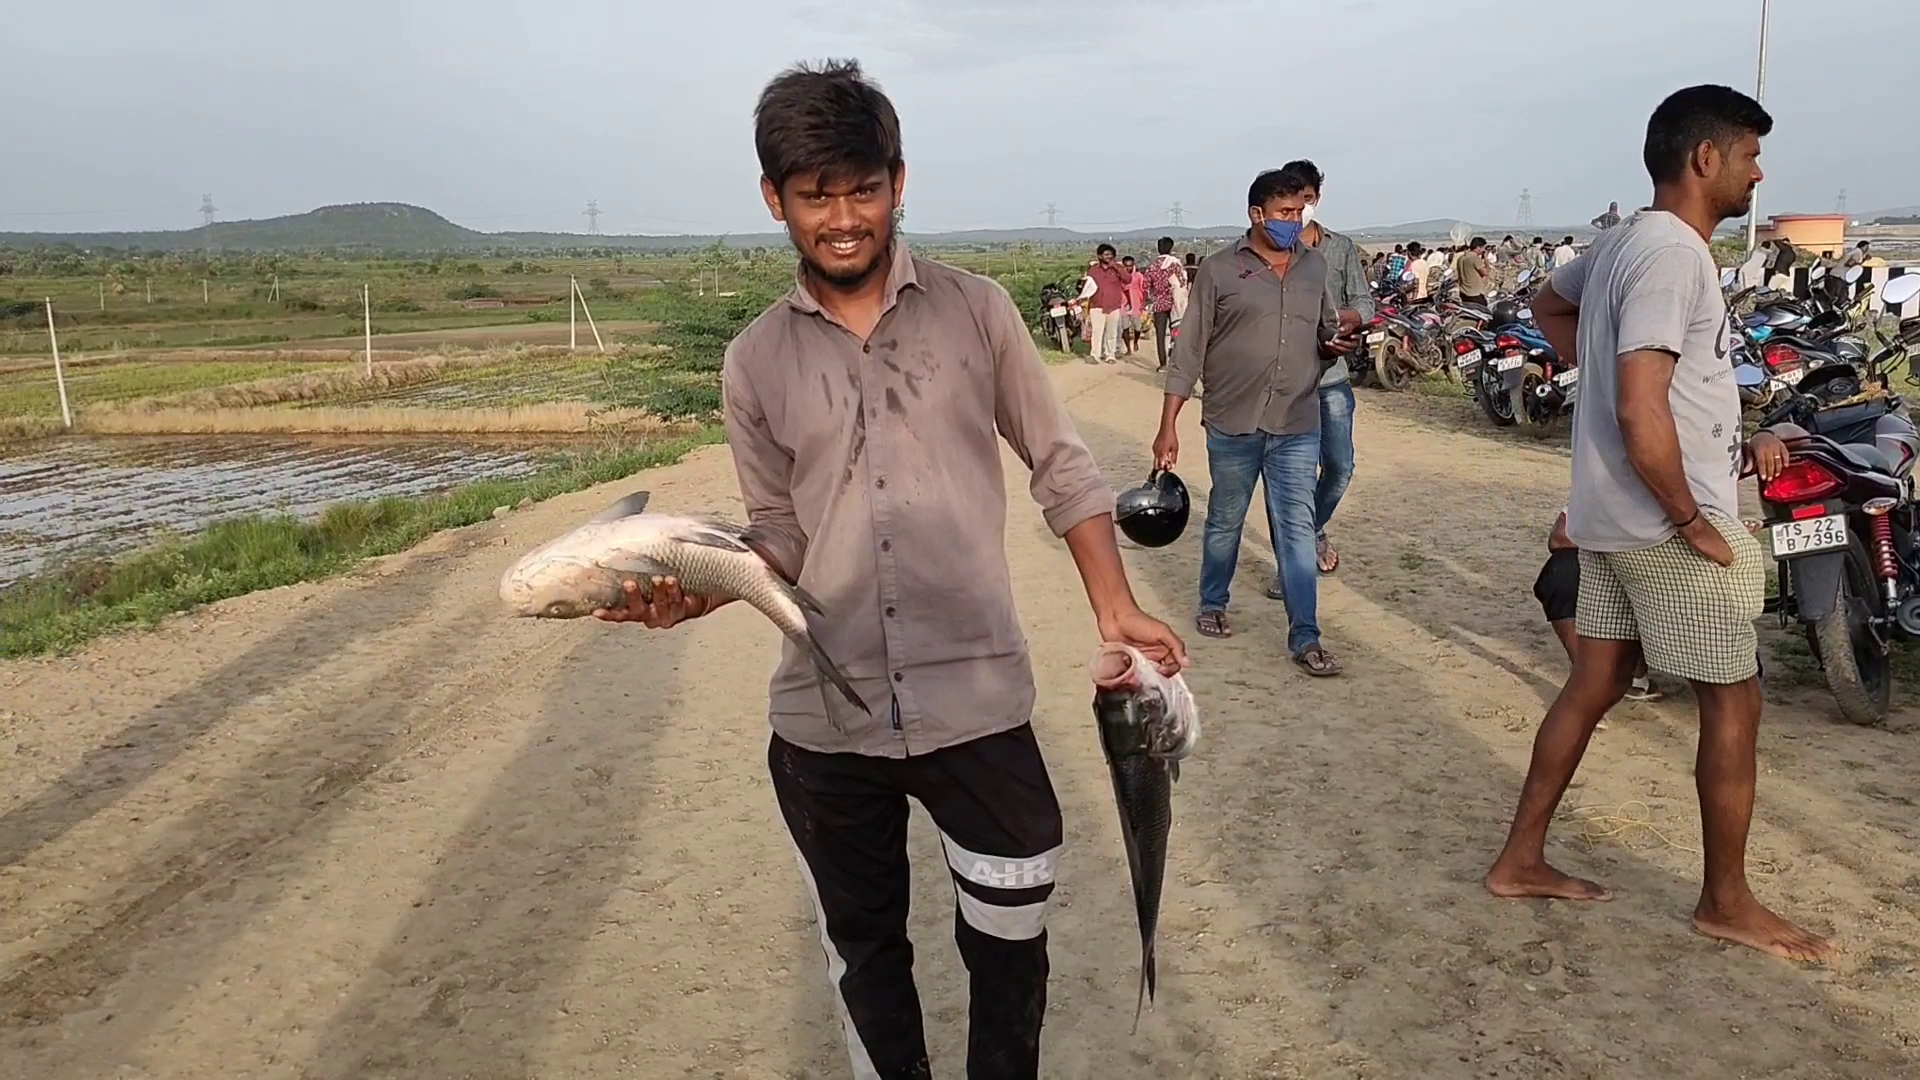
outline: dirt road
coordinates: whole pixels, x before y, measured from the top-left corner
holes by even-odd
[[[630,489],[649,487],[659,507],[738,512],[724,447],[676,466],[448,535],[349,579],[239,599],[67,659],[0,665],[0,1074],[46,1080],[134,1077],[825,1078],[847,1072],[808,909],[764,774],[763,694],[777,635],[739,607],[672,633],[502,619],[492,589],[507,560]],[[1495,901],[1477,883],[1503,834],[1536,721],[1565,667],[1528,591],[1567,478],[1565,453],[1476,432],[1433,401],[1362,393],[1358,479],[1334,530],[1345,561],[1322,586],[1322,621],[1349,674],[1315,681],[1284,662],[1282,613],[1260,590],[1273,565],[1260,530],[1250,537],[1235,598],[1240,634],[1225,642],[1191,637],[1205,740],[1178,788],[1158,1006],[1129,1037],[1137,963],[1123,858],[1088,706],[1092,627],[1070,560],[1015,482],[1008,542],[1042,690],[1035,719],[1062,797],[1070,840],[1054,915],[1046,1074],[1059,1077],[1319,1078],[1894,1077],[1920,1068],[1920,863],[1914,826],[1920,732],[1842,727],[1817,691],[1772,688],[1753,850],[1761,897],[1837,936],[1844,953],[1826,969],[1804,969],[1692,936],[1686,922],[1698,885],[1690,699],[1621,708],[1600,736],[1568,805],[1649,816],[1673,846],[1641,832],[1582,845],[1574,811],[1557,831],[1557,856],[1618,892],[1601,908]],[[924,817],[915,817],[916,943],[937,1076],[961,1075],[965,978],[950,941],[952,894]],[[1158,392],[1144,370],[1069,365],[1057,377],[1083,432],[1117,483],[1142,473]],[[1196,585],[1198,526],[1177,548],[1126,554],[1142,602],[1188,628]],[[1198,428],[1190,429],[1185,476],[1204,491]]]

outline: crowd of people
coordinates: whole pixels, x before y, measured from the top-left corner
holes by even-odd
[[[783,72],[761,94],[754,133],[767,209],[788,231],[802,263],[792,290],[729,345],[723,367],[723,416],[755,551],[808,595],[815,637],[874,708],[872,716],[831,722],[805,652],[788,642],[770,685],[768,768],[813,910],[855,1076],[904,1080],[930,1075],[908,937],[908,799],[920,801],[936,827],[957,898],[954,934],[971,982],[966,1073],[976,1079],[1037,1077],[1048,980],[1046,917],[1064,840],[1060,809],[1031,722],[1037,692],[1005,553],[1001,439],[1033,470],[1030,492],[1078,568],[1100,638],[1133,646],[1169,675],[1188,667],[1186,642],[1135,601],[1118,545],[1114,497],[1054,388],[1025,319],[1003,287],[913,253],[895,229],[907,179],[894,105],[851,62]],[[1775,477],[1788,461],[1783,443],[1764,433],[1742,441],[1739,399],[1725,361],[1726,312],[1706,239],[1720,221],[1747,211],[1770,118],[1753,99],[1723,86],[1695,86],[1670,95],[1649,120],[1644,158],[1656,193],[1650,206],[1608,226],[1587,253],[1479,239],[1447,253],[1464,291],[1510,259],[1552,270],[1531,303],[1543,334],[1582,368],[1566,519],[1550,547],[1575,553],[1555,607],[1573,670],[1541,726],[1509,836],[1484,882],[1494,896],[1604,901],[1608,892],[1546,863],[1547,828],[1598,724],[1647,666],[1691,682],[1702,725],[1697,769],[1707,874],[1692,924],[1701,933],[1790,958],[1816,959],[1829,944],[1764,908],[1748,889],[1744,856],[1754,797],[1763,552],[1737,519],[1737,477]],[[1201,259],[1174,261],[1170,239],[1142,269],[1103,245],[1089,273],[1097,361],[1138,345],[1151,317],[1166,383],[1151,454],[1162,471],[1182,461],[1178,418],[1199,387],[1209,483],[1194,626],[1203,637],[1228,637],[1230,594],[1245,519],[1259,486],[1280,575],[1266,594],[1284,604],[1289,658],[1312,677],[1342,672],[1317,623],[1318,576],[1339,566],[1325,533],[1353,473],[1353,396],[1343,365],[1372,312],[1371,269],[1433,268],[1421,244],[1369,258],[1316,214],[1326,177],[1301,159],[1253,178],[1243,236]],[[666,629],[722,606],[658,577],[600,618]]]

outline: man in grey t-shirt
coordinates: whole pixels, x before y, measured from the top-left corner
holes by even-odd
[[[1622,696],[1638,663],[1688,679],[1699,704],[1701,735],[1696,777],[1702,812],[1705,881],[1692,921],[1698,932],[1790,959],[1817,960],[1831,943],[1760,906],[1745,880],[1744,853],[1754,800],[1756,734],[1761,711],[1754,623],[1762,611],[1765,554],[1737,518],[1737,481],[1749,468],[1770,480],[1788,463],[1785,444],[1764,432],[1742,443],[1738,395],[1727,357],[1726,314],[1706,240],[1720,221],[1747,213],[1759,173],[1759,143],[1773,121],[1755,100],[1724,86],[1696,86],[1673,93],[1655,110],[1647,129],[1644,158],[1655,187],[1653,205],[1601,234],[1588,251],[1556,272],[1532,302],[1542,333],[1583,372],[1573,425],[1574,459],[1567,532],[1581,550],[1573,671],[1542,724],[1510,834],[1485,883],[1496,896],[1606,900],[1605,888],[1555,870],[1543,857],[1548,825],[1598,722]]]

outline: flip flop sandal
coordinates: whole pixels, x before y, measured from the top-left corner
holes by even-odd
[[[1342,671],[1341,665],[1334,657],[1316,644],[1303,650],[1293,657],[1293,661],[1309,674],[1318,677],[1327,677],[1337,675]]]
[[[1233,631],[1228,623],[1225,613],[1220,611],[1202,612],[1196,619],[1196,630],[1203,635],[1215,638],[1226,638],[1232,636]]]
[[[1318,569],[1321,574],[1332,574],[1338,569],[1340,559],[1338,551],[1333,548],[1329,541],[1322,540],[1318,542],[1316,552]]]

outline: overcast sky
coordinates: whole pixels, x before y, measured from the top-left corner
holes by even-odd
[[[338,0],[323,4],[94,0],[6,7],[0,62],[9,101],[0,172],[0,230],[74,231],[195,226],[202,192],[211,192],[224,221],[296,213],[329,203],[402,200],[482,230],[585,230],[584,203],[597,199],[605,232],[764,231],[749,115],[763,82],[794,60],[855,56],[891,95],[902,116],[912,230],[1042,225],[1047,203],[1059,205],[1061,224],[1092,231],[1163,224],[1177,199],[1191,224],[1243,221],[1245,186],[1258,170],[1307,155],[1327,172],[1323,217],[1351,227],[1445,216],[1508,224],[1526,187],[1538,224],[1585,222],[1615,199],[1631,210],[1648,196],[1638,152],[1648,112],[1670,90],[1703,81],[1754,89],[1760,0],[1317,0],[1113,0],[1051,5],[1022,0],[546,0]],[[1853,212],[1920,203],[1920,119],[1898,93],[1920,25],[1917,0],[1774,3],[1766,103],[1778,124],[1763,153],[1762,211],[1831,212],[1843,187]]]

